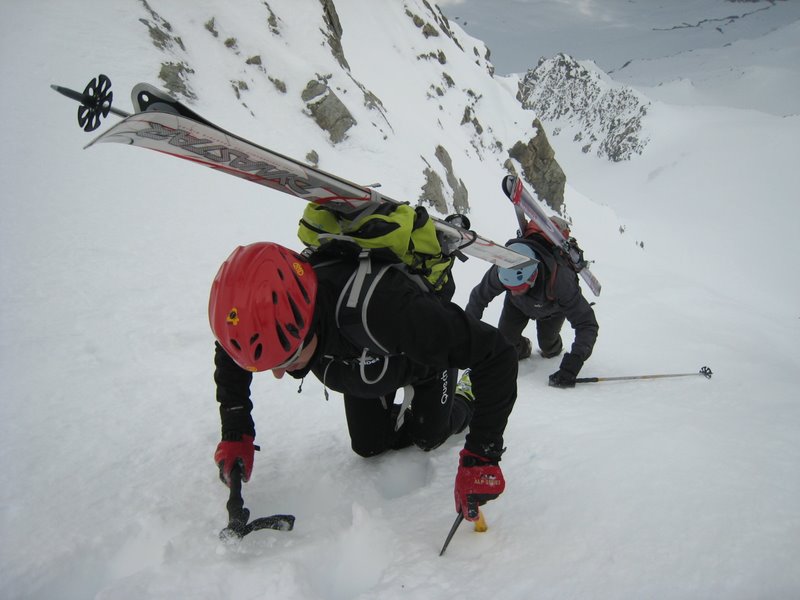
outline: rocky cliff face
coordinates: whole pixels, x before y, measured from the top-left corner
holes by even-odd
[[[534,119],[533,124],[538,133],[526,143],[519,141],[509,150],[509,158],[518,162],[522,168],[522,176],[531,183],[540,200],[544,201],[555,211],[562,212],[563,208],[566,176],[555,158],[555,152],[549,142],[539,119]],[[507,170],[512,174],[517,174],[512,161],[508,160],[505,165]]]
[[[324,169],[329,168],[333,152],[344,155],[355,146],[388,157],[398,148],[414,148],[419,160],[416,173],[403,172],[406,180],[418,182],[418,200],[440,213],[469,212],[469,185],[464,174],[476,170],[475,163],[495,163],[487,172],[503,166],[510,172],[520,171],[541,197],[558,210],[563,200],[565,178],[533,113],[523,108],[495,78],[487,47],[452,24],[429,0],[396,0],[366,5],[354,0],[240,0],[234,9],[218,10],[205,5],[190,13],[165,0],[139,0],[140,20],[162,59],[157,72],[164,88],[191,105],[204,102],[201,89],[231,89],[230,104],[220,108],[227,114],[242,108],[257,121],[272,123],[271,133],[285,132],[279,148]],[[309,121],[301,125],[276,120],[275,115],[304,115]],[[384,60],[364,59],[364,47]],[[255,142],[263,139],[257,131],[247,132]]]
[[[635,155],[641,154],[649,139],[643,135],[643,126],[650,104],[645,97],[631,89],[614,83],[601,71],[591,63],[585,62],[579,63],[567,55],[560,54],[553,58],[540,61],[536,68],[529,70],[520,82],[518,96],[523,106],[536,112],[540,119],[557,126],[556,131],[568,130],[573,132],[574,140],[582,144],[582,148],[585,153],[593,152],[598,156],[617,162],[631,159]]]

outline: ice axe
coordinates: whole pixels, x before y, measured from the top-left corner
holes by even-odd
[[[281,531],[291,531],[294,525],[295,515],[282,515],[278,514],[267,517],[258,518],[248,523],[250,512],[244,505],[241,491],[242,485],[242,467],[238,464],[233,467],[230,476],[230,494],[226,505],[229,517],[228,525],[219,534],[220,540],[227,541],[242,538],[252,532],[263,529],[271,529]]]
[[[456,531],[464,518],[463,513],[459,511],[450,531],[447,536],[439,555],[442,556],[447,548]],[[489,529],[482,511],[479,510],[478,514],[478,518],[474,525],[474,531],[479,532],[484,532]]]

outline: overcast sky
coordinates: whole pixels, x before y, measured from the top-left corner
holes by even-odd
[[[491,51],[491,59],[499,74],[523,72],[536,65],[540,57],[550,57],[559,52],[566,52],[578,60],[591,59],[607,72],[615,70],[630,60],[667,56],[688,48],[721,47],[744,35],[761,34],[800,16],[800,3],[796,0],[772,2],[765,0],[750,2],[734,2],[727,0],[441,0],[436,2],[448,18],[455,20],[470,34],[486,42]],[[681,17],[676,19],[676,8]]]

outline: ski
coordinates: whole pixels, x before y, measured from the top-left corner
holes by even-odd
[[[131,91],[134,114],[110,109],[111,96],[109,79],[101,74],[99,84],[93,79],[82,94],[60,86],[51,86],[55,91],[80,102],[79,123],[88,131],[96,129],[101,119],[111,112],[123,119],[87,144],[85,148],[101,143],[120,143],[150,149],[226,173],[316,204],[329,206],[342,214],[356,213],[375,203],[402,203],[378,192],[372,187],[359,185],[254,143],[215,125],[164,92],[146,83],[137,84]],[[481,236],[472,230],[458,226],[458,217],[468,221],[458,214],[454,222],[432,216],[446,254],[459,256],[463,253],[506,268],[524,266],[530,263],[529,258]]]
[[[519,227],[518,232],[518,237],[522,238],[525,234],[527,227],[528,223],[527,218],[523,209],[519,204],[513,204],[514,207]]]
[[[505,176],[502,183],[503,190],[513,204],[521,227],[524,233],[524,217],[526,216],[536,223],[551,242],[569,258],[575,270],[579,274],[595,296],[599,296],[601,291],[601,284],[588,268],[587,264],[582,255],[571,242],[571,238],[567,240],[552,222],[539,204],[523,185],[521,179],[515,176]]]

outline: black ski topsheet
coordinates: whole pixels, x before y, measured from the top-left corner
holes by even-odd
[[[520,178],[515,176],[507,176],[503,179],[502,186],[503,190],[514,205],[518,218],[522,217],[520,210],[529,218],[536,223],[546,236],[556,247],[561,248],[574,264],[579,268],[578,273],[596,297],[601,293],[601,285],[599,281],[584,264],[581,268],[579,263],[581,259],[580,255],[569,243],[558,228],[554,225],[540,205],[524,186]]]
[[[133,104],[138,112],[127,117],[89,143],[87,148],[97,143],[113,142],[147,148],[212,168],[317,204],[328,205],[345,214],[361,211],[369,204],[386,202],[401,204],[395,200],[379,193],[374,189],[356,184],[256,144],[220,128],[199,116],[193,111],[148,84],[139,84],[132,90]],[[529,258],[470,231],[432,217],[444,240],[444,251],[449,254],[459,250],[466,254],[506,268],[525,266],[531,262]]]

